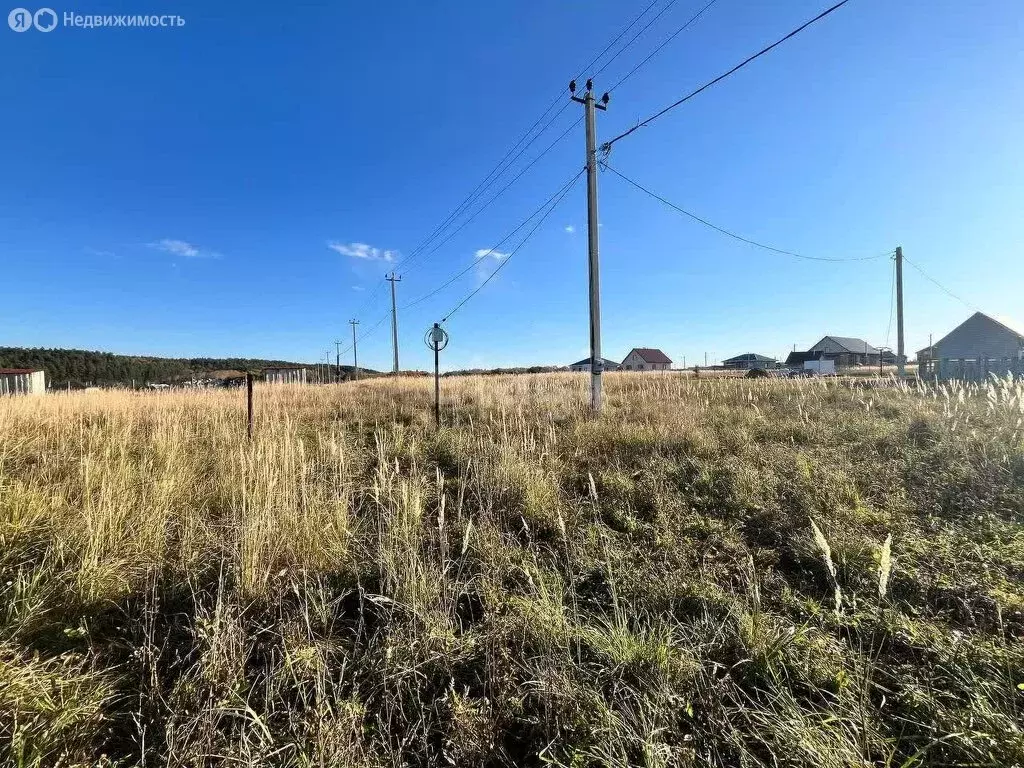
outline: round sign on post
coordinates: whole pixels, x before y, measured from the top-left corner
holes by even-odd
[[[439,351],[445,348],[449,340],[448,333],[436,323],[426,333],[424,339],[427,346],[432,350]]]
[[[435,383],[435,425],[440,426],[439,387],[439,351],[443,349],[447,346],[449,339],[447,332],[437,323],[434,323],[432,327],[426,332],[424,339],[426,344],[434,353]]]

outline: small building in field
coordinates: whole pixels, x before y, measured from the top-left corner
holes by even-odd
[[[275,367],[264,369],[264,378],[266,382],[278,384],[295,383],[303,384],[307,383],[308,372],[306,368],[302,367]]]
[[[802,371],[809,372],[820,376],[831,375],[836,375],[835,364],[834,360],[820,359],[815,360],[808,360],[804,362]]]
[[[880,350],[861,339],[855,337],[825,336],[807,351],[813,355],[808,359],[823,359],[832,360],[840,367],[863,365],[879,365]]]
[[[633,348],[619,366],[619,370],[626,371],[644,371],[669,370],[672,363],[671,359],[660,350],[652,348]]]
[[[1024,375],[1024,334],[981,312],[977,312],[929,348],[918,351],[919,376],[943,380],[958,379],[977,381],[984,380],[991,374],[1002,376],[1012,373],[1018,376]]]
[[[821,357],[820,353],[813,353],[805,351],[794,351],[789,353],[785,361],[785,366],[794,369],[803,369],[804,363],[808,361],[817,360]]]
[[[592,358],[588,358],[569,365],[569,370],[575,372],[589,372],[591,369],[591,362]],[[611,360],[601,358],[602,365],[605,372],[619,371],[619,364]]]
[[[21,368],[0,368],[0,395],[25,395],[45,394],[46,390],[45,372],[41,369]]]
[[[721,361],[724,368],[736,370],[770,369],[778,366],[777,361],[773,358],[755,353],[746,353]]]

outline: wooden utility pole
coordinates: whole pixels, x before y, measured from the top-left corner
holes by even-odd
[[[354,319],[349,321],[352,327],[353,346],[353,358],[354,362],[353,367],[354,367],[353,376],[357,381],[359,377],[359,373],[357,351],[356,327],[359,323],[359,321]]]
[[[903,254],[902,247],[897,247],[895,256],[897,307],[897,360],[898,374],[901,378],[906,374],[905,366],[906,362],[904,340],[904,315],[903,292]]]
[[[339,339],[334,341],[336,348],[336,363],[335,380],[336,382],[340,381],[340,344],[342,343]]]
[[[591,409],[594,414],[600,414],[602,407],[602,381],[603,361],[601,350],[598,202],[596,124],[596,109],[606,110],[609,99],[608,93],[604,93],[599,104],[594,97],[592,80],[587,79],[585,97],[575,97],[576,84],[574,79],[569,87],[572,100],[584,105],[585,117],[588,218],[589,285],[591,372]]]
[[[399,368],[399,357],[398,340],[397,321],[396,294],[395,283],[402,280],[400,276],[396,276],[392,270],[391,275],[385,277],[391,284],[392,312],[393,359],[393,374],[398,374]]]

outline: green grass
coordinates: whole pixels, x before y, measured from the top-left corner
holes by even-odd
[[[385,378],[330,387],[258,387],[256,440],[244,440],[244,405],[238,392],[92,393],[0,400],[0,616],[0,764],[16,766],[666,766],[1024,766],[1024,384],[1009,382],[939,389],[878,382],[700,379],[671,375],[608,375],[603,418],[588,418],[583,375],[466,377],[443,382],[445,428],[432,428],[431,381]]]

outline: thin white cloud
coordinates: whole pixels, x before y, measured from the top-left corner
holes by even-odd
[[[219,258],[220,254],[214,251],[202,249],[186,241],[178,239],[165,238],[155,242],[148,244],[150,248],[153,248],[175,256],[187,258]]]
[[[114,252],[107,250],[99,249],[88,246],[84,248],[84,252],[90,255],[105,258],[114,258],[117,256]]]
[[[398,255],[397,251],[378,248],[364,243],[355,242],[351,243],[343,243],[332,241],[327,243],[327,247],[344,256],[367,260],[378,260],[388,262],[393,262]]]
[[[475,253],[475,259],[481,259],[488,256],[500,261],[508,257],[509,254],[492,249],[478,249]]]
[[[353,285],[351,290],[358,291],[363,291],[365,287],[357,285]]]
[[[478,284],[488,279],[500,265],[500,263],[509,257],[508,253],[503,252],[493,249],[477,249],[474,254],[476,261],[476,268],[475,272]]]
[[[575,226],[570,224],[564,227],[564,231],[567,233],[572,234],[576,232]]]

